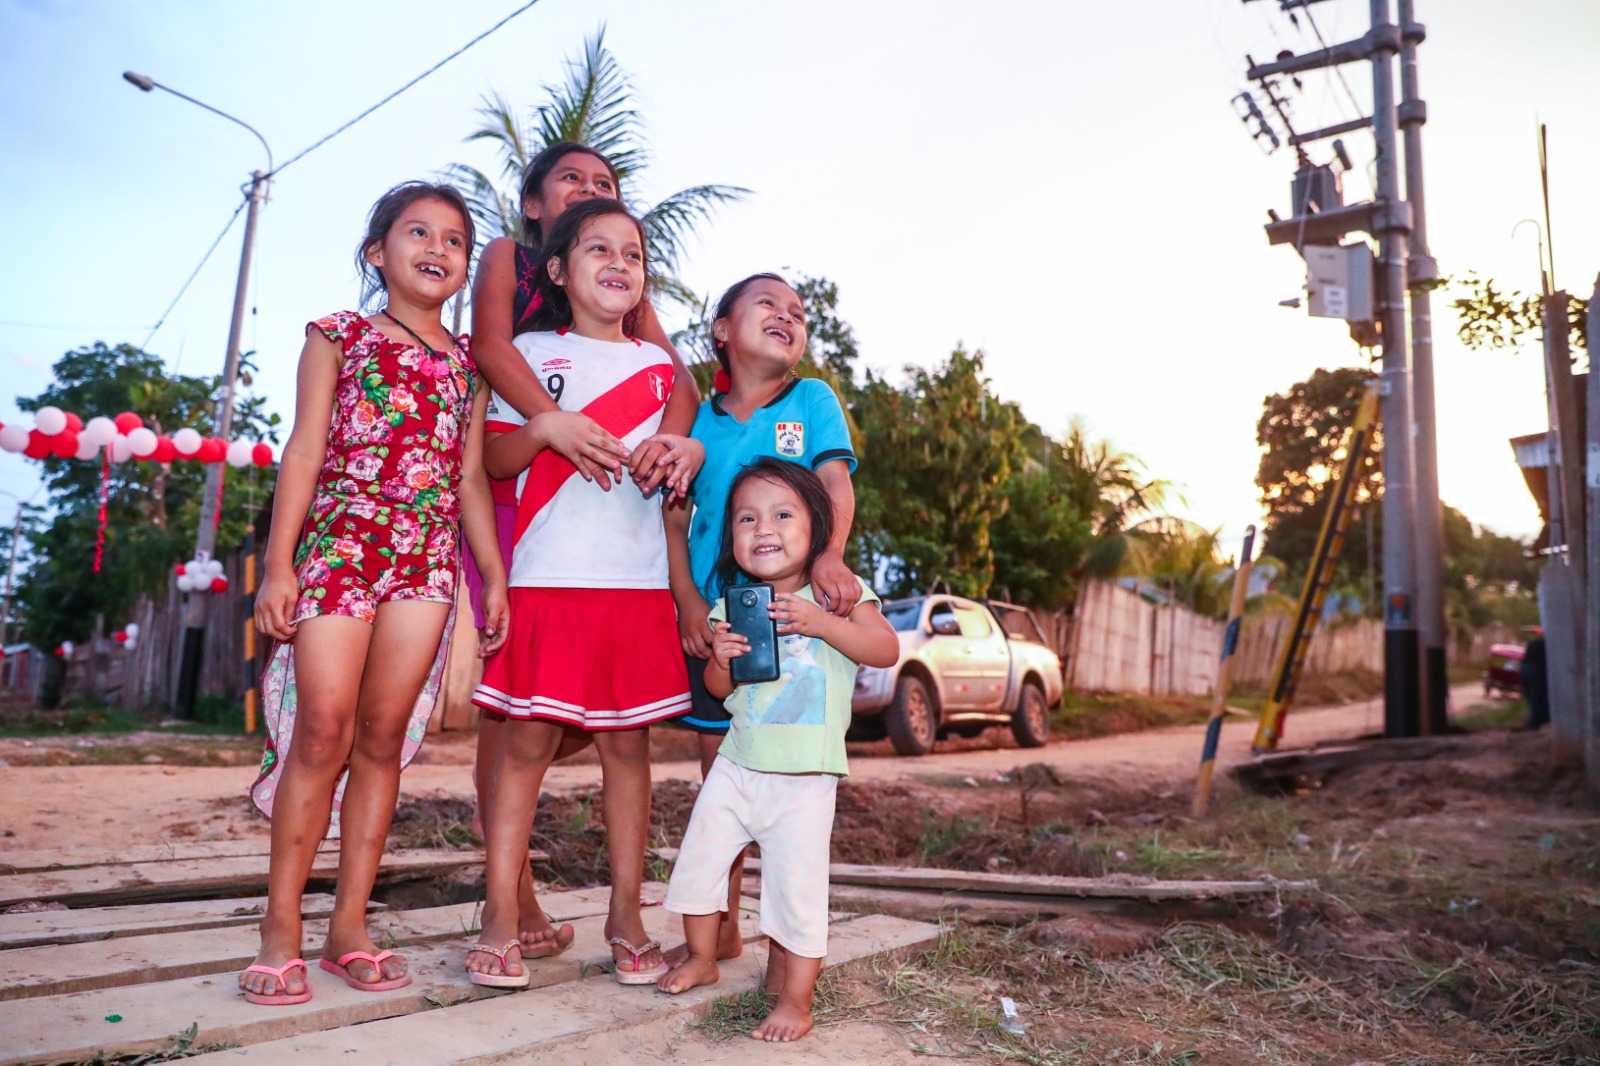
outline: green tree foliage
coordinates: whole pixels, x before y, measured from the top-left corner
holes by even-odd
[[[857,473],[858,501],[856,526],[869,570],[883,570],[889,595],[901,596],[924,590],[942,580],[957,594],[980,597],[988,592],[996,570],[990,527],[1008,509],[1004,486],[1020,456],[1023,429],[1028,425],[1016,405],[995,398],[982,374],[984,355],[959,347],[934,370],[907,366],[905,384],[898,387],[868,371],[852,411],[867,440],[867,459]]]
[[[1470,349],[1502,349],[1519,347],[1532,335],[1542,331],[1542,299],[1540,295],[1516,291],[1502,292],[1492,278],[1482,278],[1473,272],[1456,282],[1457,296],[1452,305],[1458,314],[1458,338]],[[1587,300],[1572,295],[1568,302],[1569,343],[1574,351],[1587,351]]]
[[[1301,582],[1314,552],[1326,506],[1330,481],[1342,471],[1351,427],[1370,373],[1362,368],[1316,369],[1306,381],[1296,383],[1284,394],[1266,396],[1256,438],[1263,449],[1256,480],[1267,515],[1264,532],[1268,548],[1286,564],[1291,584]],[[1357,506],[1335,574],[1334,589],[1366,595],[1365,546],[1368,533],[1366,522],[1377,522],[1382,483],[1379,459],[1382,442],[1381,429],[1375,429],[1374,443],[1361,465],[1355,499]]]
[[[1498,534],[1484,526],[1476,526],[1461,512],[1445,504],[1443,511],[1445,554],[1444,594],[1448,621],[1454,626],[1479,627],[1495,622],[1517,625],[1537,625],[1539,618],[1536,590],[1540,563],[1523,540]]]
[[[604,44],[604,25],[585,42],[583,56],[568,61],[565,81],[543,86],[544,100],[519,119],[516,106],[497,92],[486,96],[478,112],[482,123],[465,140],[490,142],[500,155],[501,172],[498,178],[465,164],[452,164],[444,174],[466,197],[479,228],[480,239],[520,235],[520,182],[525,165],[546,145],[568,141],[586,144],[605,155],[618,172],[624,192],[637,185],[651,158],[642,117],[634,107],[634,88],[629,76]],[[677,278],[687,241],[720,205],[745,199],[750,190],[734,186],[709,183],[680,190],[651,205],[630,196],[629,207],[644,223],[652,261],[652,287],[693,311],[701,301]]]
[[[131,460],[108,467],[107,522],[101,571],[92,572],[97,533],[102,463],[50,457],[42,460],[50,500],[48,520],[41,515],[27,535],[29,563],[20,579],[19,604],[26,615],[25,634],[35,644],[51,648],[63,640],[84,640],[93,630],[97,614],[112,628],[125,624],[130,607],[140,594],[165,589],[174,564],[190,557],[194,545],[205,473],[202,464],[184,461],[165,464]],[[141,415],[149,429],[168,434],[186,426],[211,435],[218,378],[167,374],[160,359],[133,346],[97,344],[67,353],[53,366],[55,381],[39,396],[18,399],[18,406],[28,412],[50,404],[86,419],[132,411]],[[219,555],[241,541],[250,514],[264,502],[274,483],[275,469],[250,467],[239,470],[224,466],[223,512],[218,534]],[[276,441],[279,417],[264,413],[263,398],[237,400],[232,429],[239,438]],[[249,374],[248,357],[241,364]]]

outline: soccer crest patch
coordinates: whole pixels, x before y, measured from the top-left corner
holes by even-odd
[[[775,447],[777,454],[798,459],[804,452],[804,424],[800,422],[777,422],[775,429]]]

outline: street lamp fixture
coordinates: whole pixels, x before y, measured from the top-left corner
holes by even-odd
[[[258,130],[238,118],[143,75],[130,71],[123,74],[125,80],[146,93],[157,87],[249,130],[261,143],[267,154],[267,170],[254,172],[247,188],[248,208],[231,322],[215,417],[217,435],[224,440],[229,439],[233,412],[233,393],[238,374],[240,344],[258,213],[274,168],[270,147]],[[194,717],[205,629],[205,596],[190,592],[185,603],[182,654],[177,697],[179,714]],[[208,558],[214,553],[223,464],[207,464],[196,543],[196,558]]]

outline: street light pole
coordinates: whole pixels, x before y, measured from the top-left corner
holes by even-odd
[[[261,142],[268,156],[267,171],[254,170],[247,192],[248,208],[239,270],[215,417],[216,434],[227,441],[231,431],[234,389],[238,374],[240,345],[258,215],[273,171],[271,150],[263,136],[246,122],[135,72],[124,72],[124,79],[146,92],[159,88],[249,129]],[[187,594],[184,612],[184,627],[176,709],[181,717],[194,717],[204,639],[205,592]],[[208,558],[214,553],[223,478],[223,463],[207,464],[196,542],[196,558]]]

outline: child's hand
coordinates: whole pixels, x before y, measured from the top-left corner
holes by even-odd
[[[680,496],[687,496],[690,486],[705,460],[705,449],[703,443],[692,438],[671,434],[658,433],[643,441],[630,459],[630,468],[635,482],[645,494],[663,484],[668,492]]]
[[[861,598],[861,586],[854,573],[845,564],[841,553],[830,550],[821,553],[811,567],[811,582],[818,601],[826,610],[840,617],[848,617]]]
[[[678,622],[681,646],[686,654],[701,659],[709,658],[711,651],[709,616],[710,606],[697,594],[689,598],[692,602],[678,609]]]
[[[299,597],[299,580],[294,570],[286,566],[270,566],[266,568],[262,583],[256,594],[254,608],[254,619],[259,632],[280,641],[292,641],[297,627],[290,621]]]
[[[816,604],[793,593],[780,593],[775,595],[768,614],[778,623],[777,627],[780,634],[797,634],[815,637],[822,636],[821,631],[828,618],[828,612]]]
[[[542,437],[544,445],[571,461],[586,481],[596,482],[608,492],[614,483],[621,485],[623,465],[630,459],[630,451],[625,445],[591,418],[577,411],[550,411],[539,415],[530,424],[538,427],[535,431]]]
[[[508,635],[509,611],[507,589],[502,583],[484,587],[481,604],[485,624],[479,633],[478,658],[485,659],[497,652],[504,644]]]
[[[710,662],[720,670],[728,671],[732,660],[749,652],[749,643],[745,635],[733,633],[731,623],[721,622],[714,627],[710,648]]]

